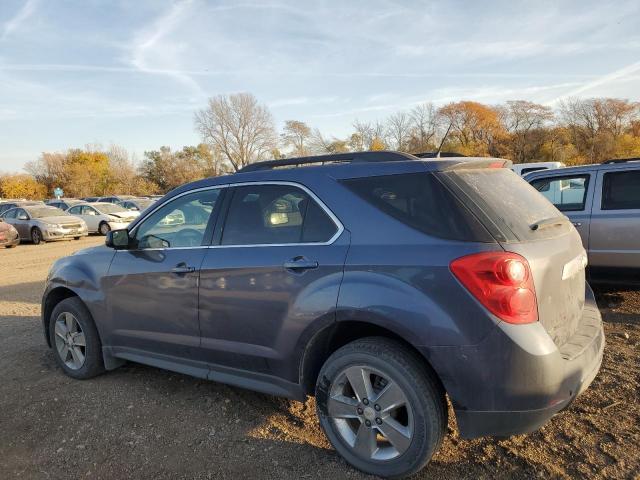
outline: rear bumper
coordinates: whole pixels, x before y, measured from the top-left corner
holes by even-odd
[[[19,245],[20,241],[20,236],[16,236],[11,238],[6,238],[0,239],[0,247],[5,247]]]
[[[578,329],[563,347],[557,348],[539,323],[528,325],[510,325],[502,324],[480,344],[472,347],[443,347],[431,348],[425,353],[438,373],[452,401],[461,435],[466,438],[485,436],[506,436],[530,432],[539,429],[556,413],[564,409],[582,392],[589,386],[599,371],[602,360],[605,342],[601,318],[591,289],[587,286],[584,312]]]

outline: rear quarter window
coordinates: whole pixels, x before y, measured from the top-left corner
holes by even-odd
[[[503,168],[496,169],[473,169],[452,171],[447,174],[497,227],[504,233],[507,239],[515,236],[515,240],[535,240],[554,237],[568,232],[570,225],[568,221],[557,227],[533,230],[531,226],[539,221],[563,216],[559,210],[525,180],[510,170]]]
[[[483,226],[447,188],[431,173],[421,173],[401,174],[358,178],[343,180],[342,183],[359,196],[386,214],[419,231],[439,238],[466,241],[491,242],[495,241]]]

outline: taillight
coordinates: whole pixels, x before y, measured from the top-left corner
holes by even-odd
[[[516,324],[532,323],[538,320],[537,303],[531,270],[528,261],[522,256],[509,252],[485,252],[461,257],[451,262],[450,269],[456,277],[474,296],[478,301],[497,317],[506,322]]]

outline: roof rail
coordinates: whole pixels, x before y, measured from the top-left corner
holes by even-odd
[[[248,172],[272,169],[283,167],[296,167],[304,165],[322,164],[329,163],[354,163],[404,161],[416,160],[415,156],[406,153],[393,151],[368,151],[364,152],[357,152],[334,154],[273,160],[253,163],[241,168],[238,173]]]
[[[466,157],[466,155],[461,154],[457,152],[434,152],[425,152],[412,154],[419,158],[435,158],[456,157]]]
[[[602,164],[610,164],[623,163],[631,161],[640,161],[640,157],[632,157],[634,158],[618,159],[613,159],[602,162]]]

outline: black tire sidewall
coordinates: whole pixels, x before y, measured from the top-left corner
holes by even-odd
[[[101,342],[93,320],[86,306],[76,297],[72,297],[61,301],[54,308],[49,319],[49,336],[55,358],[57,363],[68,376],[78,379],[86,379],[91,378],[103,372],[104,367]],[[77,319],[84,334],[86,343],[85,354],[85,361],[82,367],[78,370],[74,370],[68,367],[60,357],[56,347],[55,338],[55,322],[59,315],[64,312],[69,312]]]
[[[376,355],[368,352],[346,351],[341,353],[341,349],[334,353],[327,361],[320,372],[316,393],[317,414],[323,430],[334,447],[350,464],[364,472],[385,477],[401,477],[417,472],[426,464],[440,444],[446,427],[446,422],[442,426],[437,417],[443,404],[442,393],[425,377],[428,373],[419,368],[409,368],[384,354]],[[326,411],[326,399],[331,390],[332,383],[343,369],[356,365],[370,366],[390,376],[406,394],[413,410],[414,432],[411,446],[399,457],[389,461],[364,460],[352,453],[351,448],[334,429],[333,424]]]
[[[31,239],[34,245],[38,245],[42,243],[43,243],[42,234],[39,228],[38,227],[34,227],[31,231]],[[37,242],[36,239],[36,234],[37,236]]]

